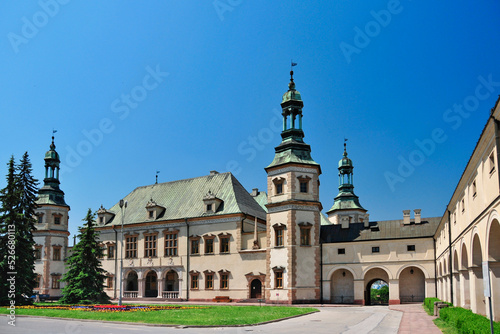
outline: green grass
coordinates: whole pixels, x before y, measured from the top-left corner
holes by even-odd
[[[80,319],[89,319],[103,321],[118,321],[157,324],[187,325],[198,326],[247,325],[299,315],[319,311],[314,308],[307,308],[280,306],[214,306],[208,305],[198,309],[189,309],[167,310],[144,312],[97,312],[66,310],[20,309],[16,309],[16,315],[25,315]],[[8,310],[4,307],[0,309],[0,314],[7,314]],[[191,305],[183,305],[188,307]]]

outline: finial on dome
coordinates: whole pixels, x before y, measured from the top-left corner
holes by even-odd
[[[344,151],[343,155],[346,156],[347,156],[346,145],[346,143],[348,139],[346,138],[344,138]]]
[[[56,147],[54,143],[54,134],[58,131],[53,129],[52,132],[52,142],[50,146],[51,151],[52,150],[55,150]]]

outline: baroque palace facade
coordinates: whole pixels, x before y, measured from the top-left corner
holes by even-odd
[[[500,245],[500,227],[497,209],[500,198],[500,181],[498,177],[499,139],[499,108],[497,103],[443,217],[422,218],[420,210],[404,210],[402,219],[386,221],[370,221],[369,216],[354,193],[352,160],[348,156],[346,145],[338,167],[339,177],[339,192],[325,216],[319,197],[319,177],[322,171],[320,165],[311,157],[311,148],[303,140],[302,116],[303,102],[294,82],[292,71],[291,80],[281,103],[283,119],[282,141],[275,149],[274,159],[265,169],[267,173],[267,193],[254,189],[249,193],[232,174],[213,171],[207,176],[138,187],[109,209],[102,207],[97,211],[97,224],[104,253],[102,264],[108,275],[106,290],[110,297],[117,299],[121,283],[124,299],[152,298],[207,301],[216,300],[244,301],[261,299],[268,303],[347,303],[370,305],[370,287],[380,279],[389,285],[389,303],[420,302],[426,297],[438,297],[483,314],[488,312],[483,291],[482,265],[487,262],[491,275],[493,311],[496,320],[500,320]],[[67,215],[69,210],[58,182],[59,159],[53,141],[46,157],[46,177],[40,193],[36,237],[38,258],[36,266],[40,281],[39,292],[60,295],[58,279],[64,271],[64,258],[67,253]],[[120,260],[123,256],[122,278],[120,283]]]

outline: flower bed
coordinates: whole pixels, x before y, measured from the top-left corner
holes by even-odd
[[[117,305],[109,304],[107,305],[53,305],[38,305],[20,306],[15,308],[22,309],[38,309],[71,310],[87,311],[98,312],[136,312],[138,311],[145,312],[163,310],[173,310],[192,309],[196,309],[205,308],[207,307],[191,306],[158,306],[136,305]]]

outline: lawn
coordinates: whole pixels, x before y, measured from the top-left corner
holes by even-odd
[[[136,312],[98,312],[74,310],[42,309],[16,309],[16,315],[25,315],[81,319],[88,319],[104,321],[118,321],[157,324],[186,325],[189,326],[213,326],[236,325],[247,325],[299,315],[306,314],[318,311],[316,308],[306,308],[282,306],[229,306],[207,305],[201,306],[181,305],[179,306],[188,308],[165,310],[160,310],[145,312],[140,311]],[[10,312],[5,306],[0,309],[0,314],[7,314]]]

